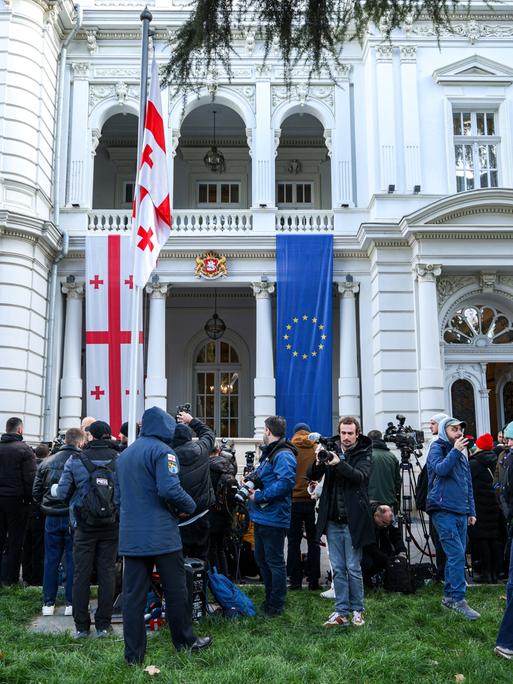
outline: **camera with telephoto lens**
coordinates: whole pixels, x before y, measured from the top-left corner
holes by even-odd
[[[391,422],[388,423],[383,438],[385,442],[393,443],[400,450],[402,455],[408,455],[421,449],[424,443],[424,434],[422,430],[414,429],[405,424],[406,416],[397,413],[396,418],[398,422],[396,426]]]
[[[254,470],[246,474],[243,479],[243,483],[235,495],[236,500],[242,503],[246,503],[249,497],[251,490],[262,489],[263,487],[263,483],[259,476],[258,476]]]
[[[317,432],[308,434],[308,439],[313,442],[321,444],[324,448],[318,451],[316,455],[320,464],[327,464],[333,457],[333,451],[336,455],[339,451],[336,438],[330,437],[325,437]]]
[[[191,403],[185,403],[182,405],[178,405],[176,406],[176,410],[175,419],[177,418],[179,413],[184,412],[190,414],[191,414]]]
[[[254,470],[254,464],[256,452],[254,451],[245,451],[245,457],[246,463],[243,470],[243,477],[245,477]]]

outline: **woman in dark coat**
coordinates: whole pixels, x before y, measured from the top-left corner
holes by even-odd
[[[480,562],[480,576],[478,581],[482,583],[496,582],[498,573],[502,571],[504,550],[501,540],[501,514],[493,486],[494,473],[497,457],[493,449],[493,437],[487,433],[476,439],[476,449],[470,461],[470,466],[476,511],[477,522],[473,527],[469,527],[469,534],[473,560],[478,558]]]

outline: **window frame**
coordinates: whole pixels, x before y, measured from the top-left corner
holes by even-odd
[[[308,179],[302,180],[280,179],[276,181],[276,186],[275,190],[276,194],[276,206],[280,209],[313,209],[315,206],[315,181]],[[285,185],[289,184],[293,186],[293,202],[279,202],[278,198],[279,196],[279,185]],[[309,202],[297,202],[297,186],[310,185],[311,201]],[[284,197],[285,195],[285,188],[284,190]]]
[[[198,209],[242,209],[242,185],[240,180],[213,180],[204,179],[196,181],[196,205]],[[226,185],[230,186],[236,185],[238,188],[238,202],[221,203],[221,186]],[[208,185],[216,185],[216,203],[204,202],[200,202],[200,186],[205,185],[207,186],[207,199],[209,192]],[[230,188],[230,200],[231,198],[231,187]]]
[[[474,107],[453,106],[451,119],[452,123],[453,153],[454,159],[453,174],[455,179],[456,193],[468,191],[500,187],[501,147],[500,125],[497,107]],[[458,190],[458,169],[456,165],[456,146],[471,147],[473,178],[474,187],[470,188],[464,187]],[[489,166],[485,169],[481,169],[479,147],[487,146],[495,145],[495,156],[496,164],[493,168]],[[493,115],[494,133],[481,135],[477,130],[477,114],[483,114],[486,122],[488,114]],[[463,121],[462,114],[469,113],[471,117],[471,132],[469,136],[462,132],[457,134],[454,131],[454,118],[456,114],[460,115],[461,128],[463,132]],[[481,185],[481,177],[484,171],[490,182],[492,173],[496,172],[496,184]],[[465,168],[462,177],[463,183],[466,187]],[[465,159],[465,150],[463,154]]]

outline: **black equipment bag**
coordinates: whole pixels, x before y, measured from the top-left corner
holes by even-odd
[[[97,465],[83,455],[80,455],[80,460],[89,473],[89,488],[81,503],[79,510],[80,518],[86,524],[93,527],[104,527],[112,525],[116,522],[116,509],[114,503],[115,479],[115,463],[114,459],[102,463]]]
[[[385,571],[384,584],[385,591],[407,594],[415,593],[416,588],[412,573],[406,558],[400,557],[396,557],[391,559]]]
[[[188,598],[189,609],[194,621],[199,620],[207,615],[207,584],[208,576],[205,562],[199,559],[191,558],[185,558],[184,562],[186,577],[186,583]]]
[[[424,465],[420,473],[416,483],[415,500],[417,508],[420,511],[426,512],[427,503],[428,487],[428,480],[427,465]]]

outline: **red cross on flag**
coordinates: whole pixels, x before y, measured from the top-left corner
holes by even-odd
[[[165,137],[157,65],[153,56],[150,89],[146,107],[145,123],[133,210],[133,235],[135,254],[134,285],[144,287],[156,265],[158,256],[169,235],[171,225],[170,202]]]
[[[129,386],[129,365],[131,330],[131,308],[133,275],[131,271],[131,241],[129,235],[87,236],[86,241],[86,330],[85,334],[86,350],[86,396],[87,414],[107,422],[111,425],[113,435],[117,437],[121,423],[128,420]],[[141,417],[143,409],[143,383],[142,362],[143,334],[140,330],[138,350],[137,419]]]

